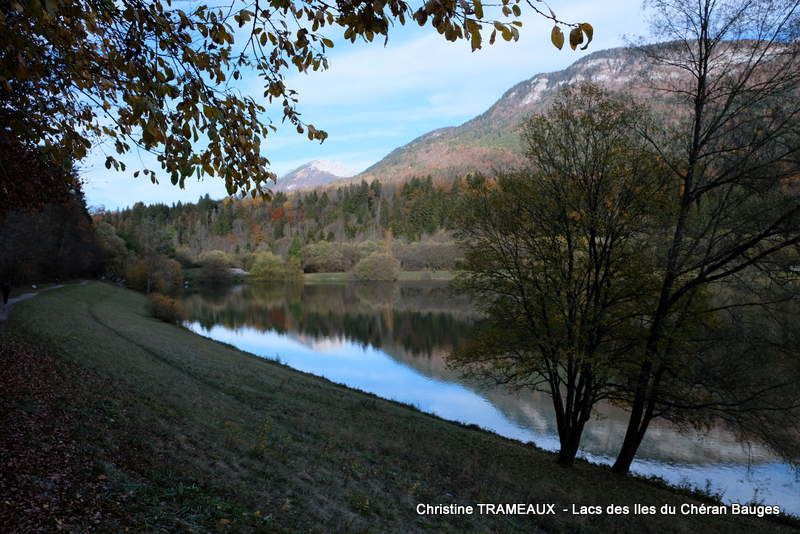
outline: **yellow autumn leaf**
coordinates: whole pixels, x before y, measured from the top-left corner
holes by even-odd
[[[554,26],[551,32],[551,41],[556,48],[562,49],[565,40],[564,35],[562,31],[558,26]]]
[[[587,23],[580,23],[579,27],[587,39],[585,45],[580,50],[586,50],[591,42],[593,38],[593,28],[591,24]]]
[[[574,50],[576,49],[578,45],[582,43],[584,39],[583,32],[580,27],[576,27],[570,31],[569,40],[571,48]]]

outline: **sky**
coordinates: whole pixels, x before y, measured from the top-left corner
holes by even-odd
[[[519,41],[510,43],[501,41],[472,53],[467,41],[449,43],[430,26],[421,28],[414,24],[392,27],[387,46],[381,41],[353,44],[330,35],[336,44],[328,53],[329,67],[327,71],[289,75],[287,85],[299,92],[299,106],[303,119],[328,132],[329,138],[322,143],[309,141],[289,127],[282,128],[263,143],[263,153],[271,162],[273,170],[280,176],[309,161],[321,159],[338,162],[353,174],[363,171],[393,150],[434,129],[461,124],[486,110],[510,87],[539,73],[561,70],[588,53],[625,44],[628,39],[647,34],[647,25],[640,0],[552,0],[549,4],[562,20],[590,22],[594,28],[594,40],[587,51],[557,50],[549,42],[551,24],[540,16],[523,14]],[[88,206],[115,209],[131,206],[134,202],[157,203],[192,202],[207,193],[213,198],[222,198],[226,195],[223,183],[213,178],[187,180],[184,190],[172,185],[166,177],[158,186],[142,176],[133,179],[133,171],[142,168],[160,169],[151,154],[133,152],[122,158],[128,168],[127,172],[108,171],[103,164],[109,148],[101,144],[80,164]],[[243,90],[258,95],[263,94],[259,79],[254,76],[244,80]]]

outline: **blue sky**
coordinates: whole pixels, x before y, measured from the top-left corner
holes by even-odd
[[[623,45],[626,37],[635,37],[646,33],[647,27],[640,0],[616,0],[596,1],[552,0],[550,4],[561,19],[590,22],[595,27],[595,39],[588,51],[557,50],[549,42],[550,23],[533,15],[523,17],[520,40],[515,43],[500,42],[473,53],[466,42],[448,43],[430,27],[420,28],[415,24],[394,27],[387,46],[380,42],[351,44],[335,38],[336,45],[329,53],[329,70],[306,75],[294,74],[288,77],[288,86],[298,91],[303,119],[330,133],[325,143],[311,142],[288,128],[281,129],[265,143],[264,154],[271,160],[274,171],[281,175],[310,160],[323,159],[339,162],[354,173],[362,171],[392,150],[433,129],[462,123],[487,109],[511,86],[538,73],[562,69],[584,55],[596,50]],[[109,171],[104,166],[106,147],[98,146],[81,165],[88,205],[114,209],[129,206],[138,201],[149,203],[159,202],[194,201],[206,192],[216,199],[225,196],[223,184],[212,178],[188,181],[184,190],[171,185],[167,178],[159,185],[152,185],[147,178],[132,178],[132,172],[144,166],[158,170],[151,155],[134,153],[125,157],[128,173]],[[243,89],[261,95],[258,77],[244,81]]]

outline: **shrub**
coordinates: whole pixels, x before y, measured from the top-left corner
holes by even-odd
[[[172,295],[177,294],[183,288],[183,274],[181,265],[178,261],[161,256],[158,258],[155,264],[153,285],[152,289],[157,292]]]
[[[224,265],[227,267],[233,266],[232,257],[223,251],[214,249],[216,250],[205,251],[199,255],[199,264],[204,265],[210,263],[215,263]]]
[[[165,322],[173,324],[179,324],[185,319],[185,311],[181,303],[174,298],[158,293],[151,293],[148,297],[148,310],[150,315]]]
[[[357,263],[353,271],[354,277],[358,280],[392,281],[397,280],[400,270],[400,264],[395,258],[385,253],[379,252],[374,252]]]
[[[222,284],[229,283],[232,279],[232,274],[230,270],[232,263],[230,256],[221,250],[211,250],[201,254],[199,260],[201,267],[198,278],[201,283],[210,284]]]
[[[185,268],[190,268],[197,267],[199,264],[196,257],[188,247],[182,246],[176,248],[174,255],[174,259],[180,263]]]
[[[252,252],[254,253],[249,253],[242,255],[241,260],[241,264],[243,268],[247,271],[251,271],[256,259],[258,252]]]
[[[150,271],[148,266],[148,262],[141,258],[137,258],[129,262],[125,272],[126,284],[129,288],[143,292],[147,292],[150,284],[149,277]]]
[[[302,263],[304,272],[346,272],[346,262],[344,256],[335,244],[326,241],[322,241],[314,244],[306,245],[302,250],[303,259]]]
[[[128,287],[142,292],[149,293],[154,291],[165,294],[177,294],[183,286],[183,275],[180,263],[164,256],[155,256],[148,258],[138,258],[130,262],[126,270],[126,283]]]
[[[383,248],[382,243],[378,243],[370,240],[359,242],[356,246],[359,256],[359,260],[373,253],[380,252]]]
[[[366,254],[360,254],[357,245],[349,243],[339,242],[334,244],[337,250],[341,253],[343,261],[343,271],[350,271],[358,261],[363,258]]]
[[[279,280],[284,280],[299,274],[299,267],[295,261],[287,263],[279,256],[269,251],[257,253],[250,271],[250,276],[260,281]]]
[[[401,243],[394,243],[393,254],[401,263],[402,268],[406,270],[433,270],[454,269],[463,256],[456,243],[450,242],[421,241],[407,244]]]

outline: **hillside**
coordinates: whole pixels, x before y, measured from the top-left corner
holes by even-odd
[[[379,179],[383,182],[402,181],[410,177],[428,175],[450,177],[476,171],[491,171],[494,166],[522,163],[521,146],[518,134],[519,124],[526,116],[543,110],[564,84],[592,81],[612,90],[630,90],[636,82],[641,82],[646,68],[643,60],[629,48],[615,48],[596,52],[582,58],[564,70],[550,73],[540,73],[508,89],[498,101],[483,113],[459,126],[438,129],[423,135],[393,151],[354,179]]]
[[[298,247],[321,241],[343,242],[380,241],[388,229],[396,237],[409,241],[416,241],[434,236],[447,240],[459,190],[458,180],[443,185],[437,180],[411,180],[415,177],[454,178],[476,171],[490,172],[494,167],[524,163],[518,129],[523,117],[544,109],[564,84],[589,80],[600,83],[612,90],[630,90],[633,80],[642,83],[645,66],[630,49],[619,48],[594,52],[561,71],[537,75],[512,87],[488,110],[460,126],[435,130],[394,151],[360,175],[345,178],[347,171],[330,162],[313,161],[299,167],[278,180],[273,200],[267,202],[243,200],[219,202],[206,198],[197,203],[170,207],[136,205],[133,209],[107,214],[105,218],[132,249],[137,249],[145,236],[162,231],[169,247],[194,260],[204,251],[216,249],[239,256],[267,248],[286,256],[293,244]],[[419,268],[401,259],[406,270]],[[435,268],[451,269],[450,263]]]

